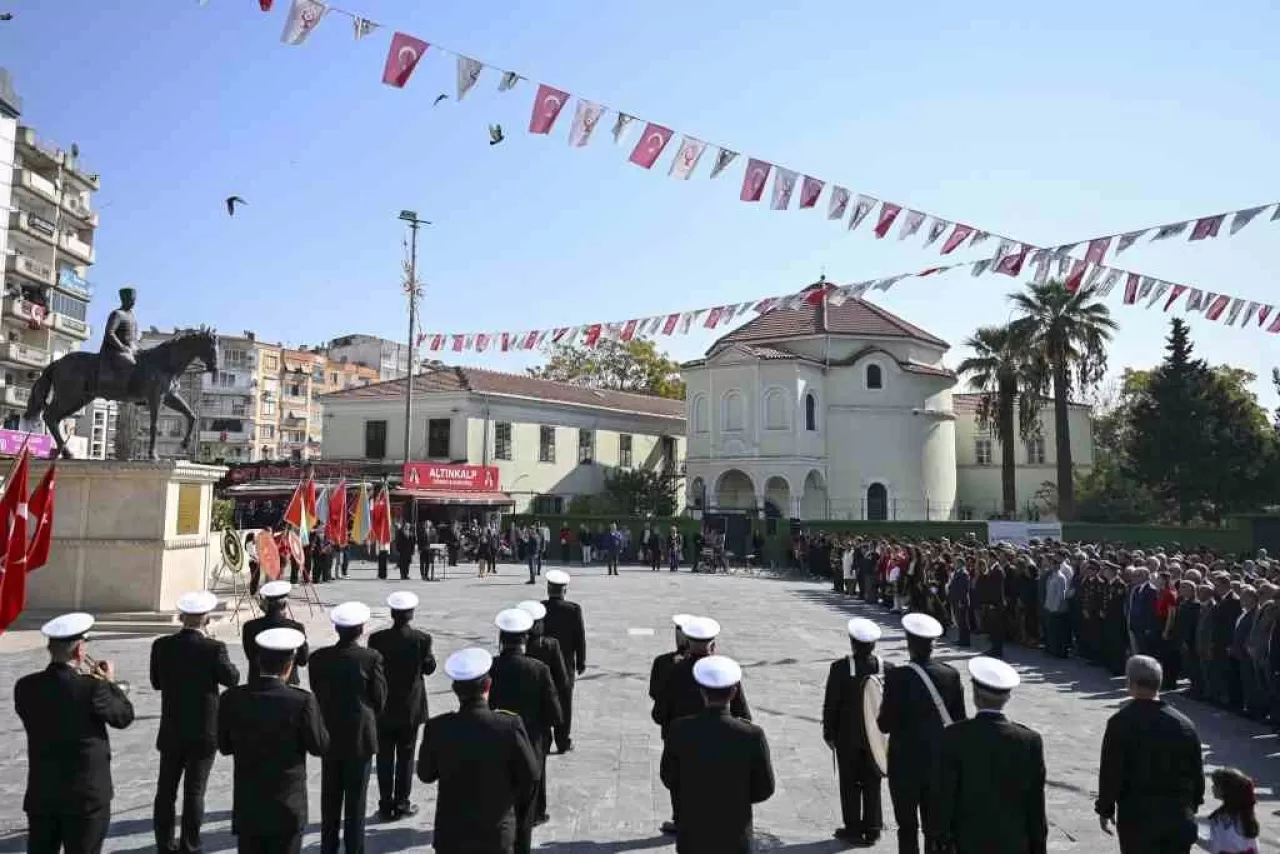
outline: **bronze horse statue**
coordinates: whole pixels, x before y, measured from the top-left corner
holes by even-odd
[[[180,451],[187,452],[197,420],[190,407],[177,391],[178,378],[186,372],[190,364],[199,360],[209,374],[217,374],[217,338],[212,329],[201,329],[179,334],[152,348],[139,351],[126,394],[109,393],[98,388],[99,355],[91,352],[73,352],[53,362],[42,371],[32,390],[25,414],[26,419],[33,419],[41,415],[56,443],[55,457],[72,458],[62,434],[61,422],[99,396],[128,404],[147,405],[150,416],[148,453],[150,459],[156,460],[157,420],[161,403],[184,416],[187,423]]]

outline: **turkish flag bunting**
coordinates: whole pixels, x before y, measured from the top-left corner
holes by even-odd
[[[746,170],[740,194],[740,200],[746,202],[756,202],[761,199],[772,165],[766,162],[750,157]]]
[[[17,618],[25,606],[28,547],[27,532],[28,510],[27,498],[29,469],[29,454],[24,446],[13,472],[5,484],[5,491],[0,503],[14,508],[9,517],[7,530],[0,532],[5,538],[4,574],[0,584],[0,632],[6,630]]]
[[[945,255],[949,254],[961,245],[974,231],[973,227],[957,223],[941,249],[941,254]]]
[[[1138,274],[1134,273],[1129,273],[1126,282],[1125,291],[1123,301],[1126,304],[1133,304],[1136,302],[1140,278]]]
[[[535,330],[528,333],[524,343],[524,349],[535,349],[539,342],[541,331]]]
[[[811,208],[815,207],[819,197],[825,185],[824,182],[806,175],[803,179],[799,205],[799,209]]]
[[[464,347],[465,335],[452,335],[452,350],[456,352],[462,352]]]
[[[803,302],[809,305],[815,306],[821,304],[829,292],[834,290],[835,286],[829,283],[824,282],[811,287],[803,298]]]
[[[1226,295],[1219,295],[1209,307],[1206,311],[1206,317],[1211,320],[1216,320],[1220,317],[1230,301],[1230,297]]]
[[[662,334],[667,335],[673,334],[679,321],[679,313],[668,315],[663,323],[662,330]]]
[[[949,268],[943,267],[932,267],[921,271],[915,275],[918,277],[924,277],[938,273]]]
[[[878,240],[884,238],[888,232],[896,218],[902,210],[900,206],[887,202],[882,202],[881,210],[878,222],[874,232]]]
[[[724,311],[723,307],[714,307],[709,312],[706,320],[704,323],[704,327],[710,329],[714,329],[719,322]]]
[[[539,84],[530,119],[529,132],[535,134],[548,134],[569,98],[568,93],[556,89],[545,84]]]
[[[260,7],[261,11],[266,12],[272,11],[273,0],[259,0]]]
[[[1273,333],[1280,332],[1280,312],[1276,312],[1274,318],[1269,326],[1268,326],[1266,331]]]
[[[1019,252],[1009,254],[1001,258],[997,266],[996,272],[1011,276],[1019,276],[1030,249],[1029,245],[1023,244]]]
[[[627,321],[620,336],[621,340],[625,342],[631,341],[635,336],[639,320],[633,319],[628,321]]]
[[[1208,237],[1217,237],[1219,233],[1219,229],[1225,218],[1225,214],[1200,219],[1196,222],[1189,238],[1190,241],[1196,241],[1204,239]]]
[[[1258,326],[1261,327],[1271,312],[1273,307],[1270,305],[1263,305],[1258,310]]]
[[[429,47],[428,43],[402,32],[396,32],[393,37],[384,66],[383,83],[398,88],[404,87],[422,57]]]
[[[1083,280],[1084,275],[1090,263],[1084,260],[1076,260],[1065,282],[1065,287],[1067,291],[1073,293],[1078,290]]]
[[[1175,284],[1172,288],[1164,307],[1164,311],[1168,312],[1177,299],[1189,288],[1185,285]]]
[[[1109,247],[1111,239],[1110,237],[1096,239],[1090,242],[1085,257],[1088,262],[1096,264],[1101,264]]]
[[[647,169],[652,167],[671,139],[673,132],[669,129],[653,123],[648,123],[644,131],[629,157],[630,162]]]
[[[445,336],[441,334],[437,334],[433,336],[430,346],[430,350],[435,351],[439,351],[443,349],[445,341]]]
[[[583,343],[588,347],[594,347],[600,338],[602,330],[601,324],[592,324],[587,328],[587,332]]]

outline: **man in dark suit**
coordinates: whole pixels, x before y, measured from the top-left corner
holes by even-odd
[[[539,760],[527,737],[521,717],[508,712],[491,710],[488,698],[492,657],[483,649],[471,648],[453,653],[445,662],[444,671],[453,681],[452,689],[459,700],[460,710],[433,717],[426,726],[417,766],[419,779],[426,783],[439,782],[433,830],[433,846],[437,854],[474,854],[478,852],[510,853],[517,838],[517,814],[529,811],[539,776]]]
[[[420,563],[420,573],[422,580],[434,580],[434,552],[431,547],[436,543],[438,539],[434,523],[429,520],[425,520],[421,523],[417,538],[417,545]]]
[[[217,717],[219,686],[234,687],[239,681],[239,670],[230,662],[225,644],[204,634],[209,614],[217,605],[217,597],[206,590],[181,595],[177,603],[183,627],[178,633],[156,639],[151,648],[150,675],[152,689],[161,692],[161,717],[156,746],[161,758],[152,818],[159,851],[197,854],[202,850],[200,834],[204,811],[204,793],[217,749]],[[180,779],[184,785],[180,839],[174,840],[175,802]]]
[[[134,709],[122,690],[114,682],[114,669],[109,661],[97,662],[91,676],[81,672],[87,662],[86,635],[95,620],[87,613],[70,613],[43,624],[41,631],[48,640],[50,663],[46,669],[20,678],[14,687],[14,703],[27,735],[27,783],[22,807],[29,817],[27,851],[33,854],[56,854],[60,851],[99,854],[110,823],[110,805],[113,795],[110,746],[105,727],[123,729],[134,721]]]
[[[934,639],[942,635],[942,626],[933,617],[912,612],[902,619],[911,661],[907,666],[896,667],[886,673],[883,701],[878,720],[880,730],[890,736],[888,756],[890,793],[898,829],[898,850],[904,854],[919,854],[919,830],[924,827],[927,847],[933,847],[931,816],[936,803],[933,769],[939,755],[942,730],[954,722],[965,718],[962,684],[958,673],[949,665],[931,660]]]
[[[533,621],[525,644],[525,654],[546,665],[551,674],[553,685],[563,713],[569,688],[569,680],[558,641],[545,635],[545,624],[546,608],[541,602],[529,600],[518,603],[517,607],[529,614]],[[535,819],[546,820],[546,785],[538,785],[534,813]],[[549,741],[543,752],[544,756],[550,745]]]
[[[279,580],[263,585],[260,590],[264,616],[244,622],[242,630],[242,645],[248,664],[248,683],[255,682],[260,674],[258,668],[258,651],[256,639],[261,632],[276,628],[289,628],[304,634],[304,641],[295,652],[294,666],[289,668],[287,678],[290,685],[298,685],[300,680],[296,669],[307,665],[309,653],[302,624],[285,616],[292,585],[288,581]]]
[[[222,696],[218,711],[218,744],[221,754],[234,756],[232,824],[239,854],[298,854],[308,817],[306,755],[323,756],[329,747],[329,737],[316,700],[309,692],[286,683],[305,639],[301,632],[290,628],[272,628],[256,636],[259,675],[249,683],[229,689]]]
[[[360,647],[358,641],[370,616],[370,609],[361,602],[346,602],[332,608],[330,616],[338,635],[338,644],[315,651],[310,660],[310,682],[331,742],[321,764],[321,854],[338,854],[340,828],[346,854],[363,854],[366,799],[371,759],[378,751],[377,720],[388,698],[382,655],[375,650]]]
[[[776,787],[767,739],[761,728],[730,714],[732,696],[741,680],[741,668],[732,660],[722,656],[704,656],[696,664],[693,675],[704,693],[704,709],[698,714],[675,720],[666,737],[660,768],[661,781],[674,794],[679,805],[680,820],[676,831],[676,850],[680,854],[746,854],[752,850],[753,805],[770,799]]]
[[[1200,737],[1190,719],[1159,699],[1164,674],[1158,661],[1146,655],[1131,656],[1126,666],[1127,689],[1133,699],[1108,720],[1102,744],[1096,809],[1101,829],[1110,836],[1112,821],[1116,823],[1122,854],[1187,854],[1197,839],[1196,813],[1204,798],[1204,778]]]
[[[525,654],[525,642],[533,621],[531,614],[517,608],[504,610],[497,615],[495,623],[499,630],[500,653],[493,662],[489,674],[492,683],[489,695],[490,708],[513,712],[519,715],[540,764],[537,788],[545,787],[546,756],[551,743],[553,728],[561,723],[561,707],[548,667]],[[546,814],[536,814],[535,807],[538,802],[545,804],[545,795],[539,796],[535,788],[535,799],[523,810],[517,809],[518,829],[514,854],[529,854],[532,828],[546,821]]]
[[[651,716],[657,721],[658,709],[657,705],[663,695],[666,682],[675,665],[688,650],[688,641],[683,631],[683,624],[693,617],[687,614],[677,614],[672,617],[675,636],[675,650],[657,655],[652,663],[649,684],[649,696],[653,705]],[[674,793],[670,793],[672,806],[672,818],[663,824],[663,832],[670,834],[675,834],[678,806]]]
[[[1130,592],[1127,605],[1128,629],[1134,654],[1153,654],[1157,651],[1163,628],[1156,611],[1157,591],[1149,579],[1149,571],[1145,568],[1134,569],[1136,583]]]
[[[1001,660],[978,656],[966,662],[973,684],[975,718],[956,722],[942,732],[937,799],[932,836],[943,849],[958,854],[1046,854],[1048,829],[1045,806],[1046,772],[1041,738],[1035,731],[1007,719],[1001,710],[1020,681],[1017,672]]]
[[[993,561],[987,571],[978,577],[973,583],[973,595],[978,609],[980,629],[986,632],[990,645],[987,655],[999,658],[1003,656],[1003,647],[1007,628],[1005,610],[1005,571],[998,559]]]
[[[971,625],[969,620],[970,608],[971,579],[965,560],[962,558],[957,560],[955,570],[947,584],[946,595],[956,629],[958,646],[967,647],[971,644]]]
[[[377,724],[377,774],[379,793],[379,812],[384,821],[414,816],[418,808],[410,802],[414,753],[417,745],[418,731],[428,716],[428,701],[423,679],[436,670],[431,635],[410,626],[419,598],[411,592],[398,590],[387,598],[393,626],[370,635],[368,646],[382,655],[387,684],[387,700]]]
[[[572,700],[576,677],[586,670],[586,657],[585,627],[581,608],[577,603],[567,600],[565,596],[570,577],[566,571],[556,569],[546,572],[548,598],[542,602],[548,611],[544,621],[544,632],[546,636],[556,639],[560,646],[564,661],[568,687],[562,700],[562,723],[557,726],[554,735],[555,744],[559,754],[572,750],[571,728],[572,724]]]
[[[887,667],[873,651],[882,631],[875,623],[863,618],[852,618],[846,626],[852,648],[852,655],[835,660],[831,665],[825,687],[822,719],[823,739],[836,754],[843,825],[834,832],[834,837],[848,843],[872,846],[878,841],[883,825],[881,788],[882,774],[869,750],[864,712],[864,693],[866,681],[873,679],[882,680]]]
[[[396,561],[401,580],[408,580],[411,565],[415,549],[415,538],[412,524],[406,520],[396,529],[395,538]]]
[[[1231,656],[1231,648],[1236,626],[1243,611],[1240,596],[1232,589],[1230,576],[1224,572],[1214,573],[1213,580],[1216,602],[1211,618],[1210,648],[1211,652],[1211,688],[1214,702],[1227,708],[1238,709],[1242,706],[1242,692],[1237,670]]]

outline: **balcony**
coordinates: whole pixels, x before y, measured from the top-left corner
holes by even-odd
[[[97,228],[99,224],[99,218],[97,212],[93,211],[75,195],[66,195],[62,200],[62,209],[75,219],[85,224],[91,228]]]
[[[9,227],[42,242],[53,245],[56,230],[53,222],[35,214],[24,211],[11,211],[9,219]]]
[[[54,166],[62,164],[65,158],[64,152],[56,146],[38,137],[33,128],[21,126],[17,130],[16,141],[24,155],[37,157]]]
[[[20,297],[7,296],[3,301],[3,311],[5,315],[15,317],[26,322],[34,327],[41,325],[47,316],[47,310],[44,306],[36,304]]]
[[[246,431],[224,431],[202,430],[199,433],[199,438],[202,443],[207,442],[213,443],[234,444],[238,444],[247,443],[252,441],[252,436],[250,432]]]
[[[30,389],[25,387],[15,386],[8,386],[3,389],[3,400],[5,404],[15,407],[25,408],[30,398]]]
[[[42,368],[48,363],[48,353],[43,349],[16,342],[11,341],[4,343],[0,350],[0,360],[35,368]]]
[[[63,234],[59,242],[62,250],[67,253],[87,264],[93,264],[95,256],[93,247],[71,234]]]
[[[77,275],[69,268],[64,267],[59,272],[57,280],[57,288],[88,301],[92,298],[92,287],[86,280]]]
[[[53,285],[54,280],[52,270],[50,266],[29,256],[16,254],[5,256],[5,271],[14,273],[45,286]]]
[[[87,340],[90,336],[91,328],[88,323],[61,313],[54,312],[52,316],[54,329],[78,340]]]
[[[14,178],[14,186],[28,191],[54,204],[58,203],[58,192],[54,182],[37,173],[25,168],[16,168]]]

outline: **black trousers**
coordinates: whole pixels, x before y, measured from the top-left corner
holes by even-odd
[[[989,655],[998,658],[1002,658],[1006,632],[1005,617],[1003,604],[998,605],[985,605],[981,607],[982,621],[982,627],[986,631],[990,645]]]
[[[204,813],[204,804],[206,785],[214,760],[213,751],[199,750],[171,750],[161,751],[153,814],[153,822],[157,846],[161,850],[168,850],[176,841],[180,852],[198,852],[202,851],[200,834]],[[179,841],[174,839],[175,803],[180,779],[183,786],[182,821]]]
[[[1194,818],[1167,817],[1172,820],[1156,821],[1152,820],[1118,821],[1116,828],[1121,854],[1189,854],[1198,834]]]
[[[384,580],[387,578],[388,564],[388,552],[379,550],[377,553],[377,578]]]
[[[936,793],[932,789],[929,773],[924,768],[899,770],[894,768],[889,775],[889,788],[895,820],[898,826],[897,835],[899,854],[920,854],[919,834],[922,827],[926,830],[926,848],[931,851],[934,847],[928,833]]]
[[[842,819],[844,828],[860,833],[879,833],[883,827],[882,792],[882,775],[866,750],[850,747],[837,749],[837,759]]]
[[[418,736],[418,727],[380,727],[378,729],[378,750],[376,762],[379,793],[379,810],[386,811],[395,808],[402,808],[408,805],[412,787],[414,754]]]
[[[547,787],[546,778],[547,758],[551,745],[552,739],[550,733],[546,733],[539,737],[534,747],[537,752],[540,763],[541,773],[536,787],[532,813],[534,819],[547,815]]]
[[[429,549],[419,551],[420,567],[420,575],[423,580],[429,580],[432,576],[434,572],[434,565],[433,552]]]
[[[86,813],[57,814],[28,813],[28,835],[27,850],[29,854],[100,854],[110,822],[110,810],[108,806]]]
[[[336,854],[339,850],[339,831],[341,827],[345,854],[363,854],[367,789],[370,771],[370,760],[366,759],[323,759],[321,765],[321,854]]]
[[[554,729],[554,740],[557,750],[563,751],[571,744],[571,738],[573,695],[576,679],[572,664],[567,662],[569,674],[564,694],[560,698],[561,702],[563,723]]]
[[[412,561],[412,553],[397,556],[397,567],[400,574],[401,580],[408,580]]]
[[[967,603],[952,603],[951,608],[956,630],[957,645],[967,647],[971,645],[971,627],[969,619],[969,609]]]
[[[237,835],[237,854],[299,854],[304,830],[300,829],[290,836],[259,836]]]

